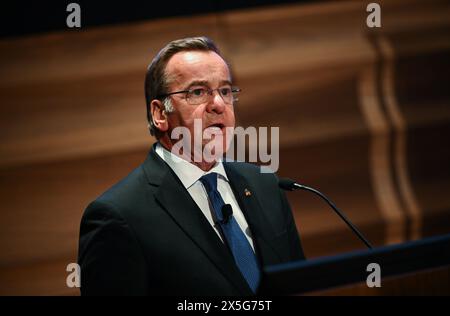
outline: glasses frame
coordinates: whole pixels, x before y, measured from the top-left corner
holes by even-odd
[[[185,93],[185,98],[187,103],[191,105],[198,105],[203,103],[204,102],[196,103],[191,103],[189,100],[188,95],[193,91],[199,89],[197,88],[193,89],[191,89],[173,92],[165,94],[157,95],[157,99],[165,98],[172,95],[177,94]],[[233,95],[233,99],[231,103],[229,103],[225,100],[220,91],[223,88],[218,88],[214,89],[204,88],[207,92],[207,95],[212,96],[214,91],[217,91],[218,93],[226,104],[234,104],[232,103],[238,101],[238,98]],[[236,93],[240,93],[242,91],[240,88],[236,86],[232,86],[231,88],[231,92],[232,94]]]

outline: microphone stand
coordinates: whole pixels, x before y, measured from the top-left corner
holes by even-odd
[[[374,248],[372,246],[369,242],[359,231],[335,205],[335,204],[319,191],[310,187],[293,182],[291,191],[292,190],[297,189],[309,191],[314,193],[319,196],[328,203],[328,204],[338,215],[352,230],[359,238],[369,249],[370,249]]]

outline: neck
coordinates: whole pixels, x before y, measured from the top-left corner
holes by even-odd
[[[193,152],[187,153],[182,152],[181,155],[178,151],[172,152],[173,145],[171,142],[162,138],[157,141],[164,147],[164,148],[182,159],[196,166],[205,172],[210,170],[217,162],[217,161],[210,162],[206,161],[203,160],[199,162],[194,159],[195,156]]]

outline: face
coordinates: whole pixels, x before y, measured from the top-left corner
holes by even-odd
[[[221,139],[220,138],[202,139],[202,150],[207,143],[220,140],[225,152],[231,137],[225,137],[226,133],[226,128],[234,128],[235,120],[233,104],[226,104],[216,89],[208,99],[205,103],[196,105],[189,104],[184,93],[171,95],[170,98],[175,111],[166,115],[167,125],[162,127],[167,129],[165,137],[159,140],[170,150],[176,140],[171,140],[170,136],[173,129],[180,126],[187,128],[192,136],[192,146],[194,141],[193,137],[199,137],[193,133],[200,130],[204,135],[208,135],[220,132],[225,136]],[[231,86],[231,76],[227,65],[223,59],[217,54],[211,51],[188,51],[175,54],[168,62],[166,68],[166,72],[169,83],[168,93],[173,92],[199,88],[215,89]],[[194,131],[194,123],[197,119],[197,124],[201,121],[201,131],[198,127]]]

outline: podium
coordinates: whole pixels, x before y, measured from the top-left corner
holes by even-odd
[[[400,280],[413,279],[422,273],[426,273],[428,278],[433,277],[434,271],[441,271],[434,278],[443,284],[445,288],[440,290],[440,295],[443,290],[447,295],[450,291],[450,234],[403,243],[380,247],[369,250],[356,251],[338,255],[294,262],[264,267],[263,276],[259,292],[260,295],[295,295],[326,290],[361,283],[366,287],[366,281],[371,273],[377,270],[368,269],[369,264],[374,263],[378,264],[381,277],[381,289],[384,283],[396,278]],[[419,279],[412,281],[405,281],[411,284],[420,285],[425,287],[434,281],[424,281]],[[406,287],[411,286],[406,283]]]

